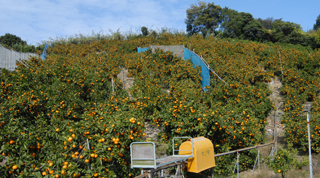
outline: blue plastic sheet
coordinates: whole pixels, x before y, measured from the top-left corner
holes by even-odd
[[[43,61],[45,59],[47,54],[46,53],[46,49],[48,48],[48,44],[47,43],[43,51],[41,58]]]
[[[137,49],[138,53],[146,51],[151,48],[148,47],[144,48],[142,48],[138,47]]]
[[[188,49],[184,48],[184,59],[190,59],[192,61],[194,69],[196,66],[200,66],[201,68],[201,74],[202,82],[201,80],[202,85],[202,89],[206,92],[207,90],[206,86],[210,87],[210,76],[209,69],[207,67],[198,55]]]

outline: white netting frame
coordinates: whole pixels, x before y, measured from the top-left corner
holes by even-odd
[[[34,56],[38,57],[40,56],[34,53],[29,53],[17,52],[6,48],[1,45],[0,46],[0,68],[5,68],[11,71],[15,70],[16,66],[16,61],[20,60],[25,60],[29,59],[30,56]]]

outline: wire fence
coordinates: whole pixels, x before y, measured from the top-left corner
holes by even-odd
[[[39,57],[39,55],[34,53],[29,53],[17,52],[6,48],[1,45],[0,46],[0,68],[5,68],[10,71],[11,71],[15,70],[16,66],[16,62],[20,60],[27,60],[31,56]]]

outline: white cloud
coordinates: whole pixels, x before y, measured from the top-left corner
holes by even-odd
[[[81,33],[85,35],[91,34],[92,31],[97,32],[102,31],[106,33],[110,29],[114,31],[120,28],[120,31],[125,32],[132,28],[134,33],[143,26],[151,27],[154,29],[159,29],[163,27],[175,28],[181,30],[185,30],[184,22],[186,5],[176,0],[125,0],[112,1],[110,0],[84,0],[80,1],[76,0],[71,0],[67,1],[63,0],[12,0],[10,1],[0,0],[0,10],[2,15],[0,17],[1,24],[0,35],[4,35],[6,33],[10,33],[19,36],[24,40],[28,40],[28,43],[35,43],[50,38],[70,36]]]
[[[181,30],[185,30],[186,27],[184,23],[186,16],[186,10],[192,3],[196,3],[196,0],[80,0],[7,0],[0,0],[0,21],[1,25],[0,32],[0,36],[9,33],[16,35],[33,44],[49,38],[62,37],[69,36],[81,33],[88,36],[92,31],[97,32],[102,31],[107,34],[110,29],[114,31],[120,28],[120,31],[125,32],[131,29],[135,32],[143,26],[154,29],[158,29],[165,27]],[[308,8],[313,8],[302,15],[298,13],[292,15],[291,11],[298,12],[291,7],[284,6],[285,2],[276,7],[283,9],[276,12],[274,4],[278,0],[272,0],[272,3],[257,4],[255,0],[245,0],[240,3],[235,0],[226,1],[224,0],[218,0],[214,3],[222,7],[227,6],[242,11],[247,11],[253,14],[255,18],[267,16],[278,18],[283,17],[288,20],[311,28],[315,22],[317,15],[315,10],[318,6],[314,5],[310,2],[306,3],[302,6],[302,10]],[[290,14],[290,18],[286,18],[283,14]],[[295,0],[291,0],[296,3],[301,1]],[[266,10],[270,15],[265,16]],[[311,18],[309,13],[313,13]]]

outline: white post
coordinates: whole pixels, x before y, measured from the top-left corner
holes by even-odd
[[[125,89],[124,76],[124,67],[122,67],[122,77],[123,89]]]
[[[5,61],[7,57],[5,56],[7,55],[6,50],[7,52],[6,48],[4,48],[5,54],[2,62],[2,66],[0,67],[5,68]]]
[[[312,158],[311,147],[310,132],[310,128],[309,113],[309,109],[307,112],[307,117],[308,131],[308,135],[309,151],[309,160],[310,174],[310,178],[313,178],[312,162]]]
[[[114,82],[112,77],[112,93],[114,96]]]
[[[239,152],[237,152],[237,178],[239,178],[239,156],[240,156]]]
[[[87,147],[89,151],[90,149],[88,138],[87,139]],[[92,171],[92,166],[90,164],[91,169]],[[89,169],[89,164],[88,167]]]
[[[260,150],[258,148],[258,160],[259,172],[260,174]]]
[[[260,151],[258,147],[258,154],[256,159],[254,163],[254,166],[252,172],[253,173],[255,169],[257,161],[258,161],[259,171],[260,174],[260,164],[259,151]]]

